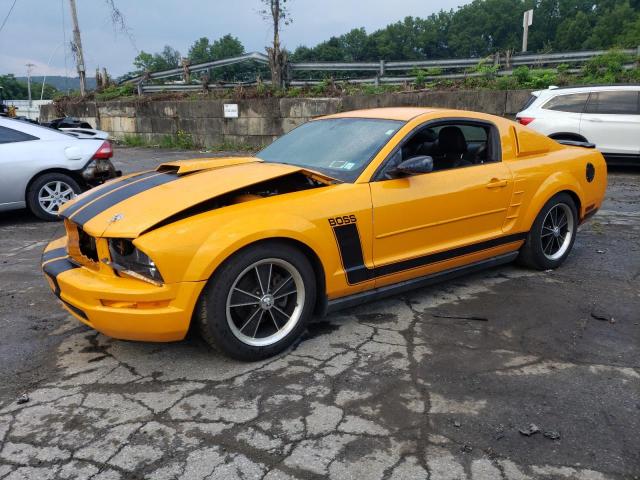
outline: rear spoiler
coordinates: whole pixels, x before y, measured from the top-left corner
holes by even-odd
[[[592,149],[596,147],[595,144],[589,142],[585,142],[570,140],[558,139],[560,140],[555,140],[559,143],[563,145],[580,147]]]

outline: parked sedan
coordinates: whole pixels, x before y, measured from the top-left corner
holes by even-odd
[[[215,158],[165,163],[155,170],[133,174],[83,194],[62,208],[67,235],[52,242],[43,253],[42,267],[54,293],[77,319],[109,336],[130,340],[174,341],[185,337],[192,321],[210,345],[237,359],[253,360],[273,355],[289,347],[302,335],[312,315],[346,307],[469,272],[515,260],[537,269],[558,268],[569,255],[576,237],[578,225],[599,210],[606,190],[606,162],[597,150],[561,144],[504,118],[474,112],[417,108],[397,108],[347,112],[313,120],[285,135],[253,157]]]
[[[85,190],[119,175],[109,159],[114,155],[110,142],[100,139],[80,138],[49,128],[18,120],[0,117],[0,211],[27,207],[39,218],[50,221],[58,220],[58,211],[61,206]]]
[[[517,114],[517,119],[520,123],[536,130],[554,139],[593,143],[602,153],[610,164],[633,164],[640,165],[640,85],[612,85],[610,86],[593,86],[569,88],[552,88],[533,92],[523,110]]]

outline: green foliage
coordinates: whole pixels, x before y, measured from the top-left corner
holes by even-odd
[[[624,68],[624,64],[632,62],[632,58],[618,50],[613,50],[603,55],[595,57],[584,64],[582,71],[583,80],[587,83],[609,83],[624,82],[633,79],[634,71],[627,72]]]
[[[2,93],[0,93],[4,99],[21,100],[28,99],[28,88],[26,82],[23,82],[16,79],[14,75],[10,74],[6,75],[0,75],[0,87],[2,87]],[[56,88],[46,83],[44,87],[43,98],[46,99],[52,99],[58,92]],[[42,87],[42,83],[38,83],[32,82],[32,99],[39,99],[40,97]]]
[[[101,92],[95,94],[96,100],[101,101],[105,101],[112,100],[117,98],[126,97],[134,95],[135,91],[135,86],[132,84],[124,84],[120,86],[112,85],[106,88]]]
[[[529,51],[565,51],[589,49],[606,49],[615,46],[630,48],[640,46],[640,4],[636,0],[475,0],[455,10],[441,11],[426,18],[409,17],[368,34],[363,28],[353,30],[341,36],[335,36],[313,47],[299,46],[291,55],[291,61],[363,61],[428,59],[474,57],[484,57],[498,51],[512,50],[517,52],[521,46],[522,25],[522,12],[533,7],[536,20],[529,37]]]
[[[495,77],[500,67],[497,65],[487,63],[487,59],[482,59],[477,65],[468,70],[472,73],[477,73],[484,77],[491,78]]]
[[[427,84],[429,77],[436,77],[442,74],[442,69],[437,67],[432,67],[427,69],[422,69],[416,68],[411,71],[410,75],[415,77],[414,84],[417,88],[424,88]]]
[[[299,87],[289,87],[286,91],[286,96],[292,98],[300,97],[302,93],[302,89]]]
[[[165,70],[180,67],[181,56],[180,52],[167,45],[166,45],[163,50],[159,53],[152,54],[142,51],[136,57],[133,62],[138,74],[143,73],[146,71],[152,72]]]
[[[193,149],[197,146],[194,142],[191,134],[183,130],[178,130],[175,135],[167,135],[163,136],[160,143],[160,147],[165,148],[173,148],[189,150],[189,149]]]
[[[208,38],[204,37],[200,38],[190,47],[188,57],[192,64],[214,61],[241,55],[245,53],[244,47],[240,40],[230,34],[228,34],[212,42]],[[208,74],[211,81],[231,81],[250,78],[255,78],[256,70],[255,65],[249,64],[243,64],[241,65],[234,65],[210,70]]]
[[[146,140],[143,136],[135,134],[131,135],[125,135],[119,143],[124,146],[129,147],[163,148],[176,149],[183,149],[187,150],[199,147],[192,140],[191,135],[183,131],[178,131],[177,135],[166,135],[161,138],[159,143]],[[242,152],[254,152],[259,150],[263,147],[252,146],[247,144],[226,141],[209,147],[208,146],[207,151],[220,152],[227,152],[231,151]]]
[[[318,84],[311,87],[310,92],[312,96],[322,96],[326,94],[330,86],[330,82],[327,78]]]
[[[142,147],[149,146],[148,142],[141,136],[136,134],[128,134],[124,136],[124,137],[121,143],[128,147]]]

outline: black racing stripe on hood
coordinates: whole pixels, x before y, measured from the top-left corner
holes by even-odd
[[[156,174],[138,182],[127,185],[117,190],[110,194],[100,198],[75,215],[71,220],[82,227],[93,218],[104,211],[129,198],[136,195],[156,187],[176,180],[181,177],[175,174],[157,173]]]
[[[65,209],[60,215],[61,216],[67,218],[71,217],[74,214],[94,200],[115,190],[126,185],[133,183],[157,174],[156,170],[148,172],[141,172],[122,180],[111,182],[103,188],[92,191],[72,205]]]

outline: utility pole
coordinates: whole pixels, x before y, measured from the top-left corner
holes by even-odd
[[[32,63],[28,63],[26,64],[27,70],[27,76],[28,98],[28,105],[30,109],[32,107],[32,103],[31,82],[31,73],[32,69],[35,65]]]
[[[86,94],[86,76],[84,60],[80,32],[77,15],[76,4],[75,0],[69,0],[72,20],[73,24],[74,43],[74,47],[77,63],[77,67],[80,83],[80,93],[83,98]]]

